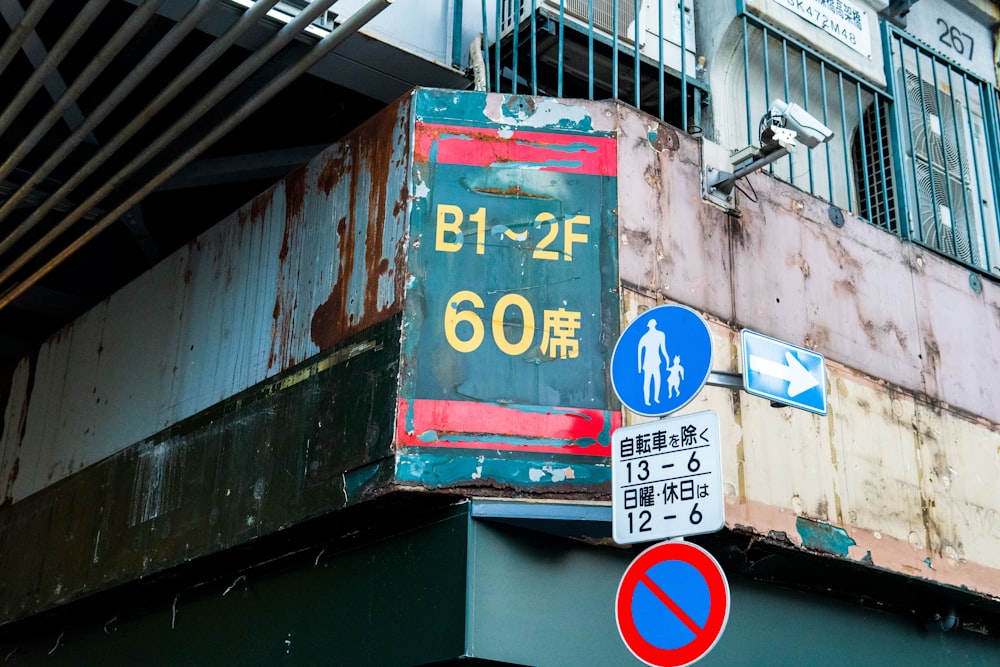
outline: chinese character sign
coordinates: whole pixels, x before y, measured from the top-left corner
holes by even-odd
[[[613,537],[617,543],[626,544],[714,532],[724,526],[724,510],[718,416],[712,410],[620,428],[614,432],[612,440]]]
[[[871,57],[871,34],[867,13],[848,0],[781,0],[776,4],[794,13],[826,33],[834,37],[853,50],[867,57]]]
[[[612,136],[437,124],[425,120],[416,122],[412,190],[417,193],[412,206],[410,237],[410,280],[404,324],[403,394],[414,423],[404,428],[404,435],[421,432],[420,415],[471,414],[469,402],[509,406],[544,406],[570,410],[584,418],[576,421],[604,432],[570,434],[574,453],[607,454],[610,436],[611,395],[604,367],[617,333],[616,146]],[[492,433],[497,424],[476,423],[441,425],[436,429]],[[526,448],[509,438],[489,437],[483,443],[494,449]],[[532,443],[534,450],[564,451],[564,443]],[[507,431],[523,428],[532,418],[529,414]],[[439,439],[432,444],[450,446]]]

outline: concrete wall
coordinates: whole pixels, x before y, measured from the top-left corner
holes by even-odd
[[[1000,499],[995,482],[1000,476],[1000,404],[991,391],[1000,370],[1000,285],[984,280],[981,294],[972,289],[968,270],[852,217],[839,229],[830,221],[828,205],[760,173],[750,176],[758,200],[739,199],[741,215],[729,215],[701,200],[698,142],[623,108],[619,122],[620,258],[625,323],[651,304],[678,302],[702,311],[713,321],[716,370],[738,371],[739,330],[745,327],[825,354],[829,369],[829,414],[823,417],[790,408],[774,409],[766,401],[723,388],[706,388],[684,411],[718,410],[722,424],[727,526],[784,537],[796,546],[868,563],[883,568],[1000,597],[1000,556],[994,547],[1000,534]]]

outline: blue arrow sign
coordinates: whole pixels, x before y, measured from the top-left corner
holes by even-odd
[[[744,329],[741,334],[744,370],[743,375],[744,387],[747,392],[780,403],[816,413],[825,415],[827,411],[825,358],[821,354]]]
[[[650,309],[635,319],[622,333],[612,355],[610,374],[613,388],[623,405],[637,414],[648,416],[662,416],[683,407],[701,390],[711,370],[712,341],[709,329],[703,318],[691,308],[679,305],[664,305]]]

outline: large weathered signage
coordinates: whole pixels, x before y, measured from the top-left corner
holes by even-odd
[[[605,366],[618,331],[615,139],[608,134],[437,121],[424,117],[415,126],[410,241],[410,280],[404,329],[404,369],[397,438],[402,445],[607,455],[615,420]]]

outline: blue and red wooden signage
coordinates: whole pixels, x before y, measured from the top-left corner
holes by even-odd
[[[687,542],[674,541],[660,543],[642,552],[628,567],[619,586],[616,601],[616,620],[621,637],[631,652],[642,661],[656,667],[681,667],[699,660],[715,646],[727,623],[729,612],[729,587],[723,571],[713,556],[701,547]]]
[[[413,134],[409,263],[410,274],[403,325],[402,383],[397,414],[396,443],[401,446],[496,451],[609,456],[611,431],[621,424],[604,368],[618,333],[617,258],[617,149],[614,134],[541,123],[490,123],[481,108],[462,110],[448,105],[486,100],[473,94],[451,95],[418,111]]]

